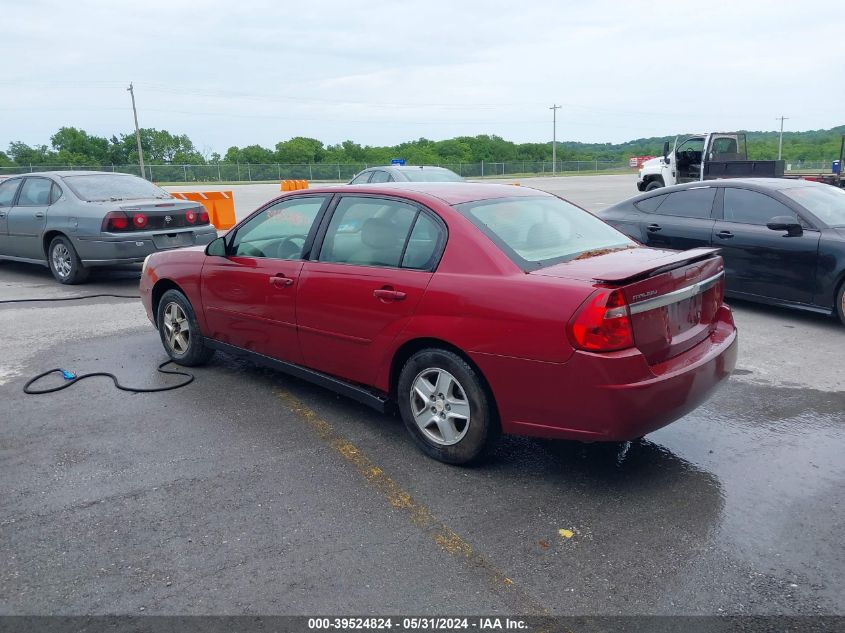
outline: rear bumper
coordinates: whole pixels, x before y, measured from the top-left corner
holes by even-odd
[[[117,239],[100,237],[92,238],[73,237],[74,245],[84,266],[88,267],[140,263],[151,253],[171,249],[157,246],[152,235],[148,233],[144,233],[134,236],[130,239],[123,237]],[[214,226],[197,230],[173,232],[178,235],[187,234],[191,237],[184,243],[177,246],[183,247],[208,244],[218,236]]]
[[[490,383],[498,405],[503,432],[520,435],[592,441],[622,441],[634,439],[667,425],[690,412],[706,400],[720,383],[728,377],[736,365],[738,347],[736,331],[726,307],[725,318],[711,335],[692,349],[659,365],[650,366],[637,349],[605,354],[577,352],[564,365],[478,354],[472,356]]]

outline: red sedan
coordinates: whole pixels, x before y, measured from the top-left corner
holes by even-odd
[[[172,360],[184,365],[204,364],[216,350],[236,353],[342,393],[384,412],[397,405],[408,431],[425,453],[447,463],[467,463],[479,457],[499,433],[592,441],[621,441],[640,437],[683,416],[705,400],[736,365],[737,335],[729,307],[723,305],[724,269],[716,248],[676,252],[643,247],[587,212],[559,198],[531,189],[500,185],[460,183],[392,183],[289,192],[263,206],[209,246],[154,253],[146,260],[140,286],[144,306]]]

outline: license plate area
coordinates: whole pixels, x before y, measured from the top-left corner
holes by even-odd
[[[193,245],[193,232],[180,232],[178,233],[169,233],[153,234],[153,240],[154,244],[157,249],[166,249],[183,247]]]

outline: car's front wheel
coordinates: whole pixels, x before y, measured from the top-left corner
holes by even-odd
[[[57,236],[49,243],[47,254],[49,267],[55,279],[61,283],[70,285],[82,283],[87,280],[90,270],[83,266],[70,240],[63,236]]]
[[[174,289],[169,289],[163,294],[159,302],[157,312],[157,320],[158,328],[163,345],[168,354],[173,361],[184,366],[197,366],[207,363],[215,351],[206,346],[198,325],[195,314],[189,301],[183,293]]]
[[[478,460],[498,435],[498,426],[492,401],[478,372],[458,355],[448,350],[431,348],[419,351],[409,358],[400,373],[397,389],[397,399],[402,418],[413,439],[427,455],[445,463],[464,464]]]

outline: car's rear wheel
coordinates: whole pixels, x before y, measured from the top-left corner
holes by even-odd
[[[90,270],[83,266],[74,248],[69,239],[63,236],[57,236],[50,243],[47,254],[50,269],[55,279],[61,283],[70,285],[82,283],[87,280]]]
[[[403,421],[413,439],[428,456],[443,462],[453,464],[465,464],[480,459],[497,435],[498,427],[491,399],[481,378],[475,369],[455,353],[443,349],[431,348],[419,351],[408,359],[401,371],[397,388],[397,398]]]
[[[171,288],[163,294],[159,303],[157,313],[157,322],[160,335],[163,345],[171,359],[178,364],[186,366],[197,366],[207,363],[215,351],[205,345],[193,310],[189,301],[182,292]]]
[[[838,290],[836,298],[836,311],[839,318],[843,325],[845,325],[845,281],[843,281]]]
[[[647,185],[646,184],[645,191],[651,191],[663,187],[663,184],[659,181],[655,180],[651,180]]]

